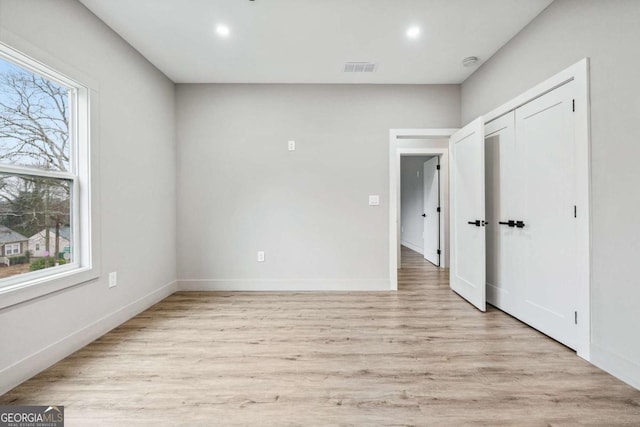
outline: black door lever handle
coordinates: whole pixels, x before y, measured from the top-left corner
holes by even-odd
[[[478,227],[482,226],[481,225],[481,221],[480,220],[476,220],[474,221],[468,221],[468,224],[477,226]]]
[[[426,214],[424,213],[420,216],[425,217],[426,217]]]
[[[516,226],[516,222],[513,220],[509,220],[507,221],[500,221],[499,224],[506,225],[510,227],[514,227]]]

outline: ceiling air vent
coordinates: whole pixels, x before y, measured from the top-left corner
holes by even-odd
[[[344,72],[353,73],[368,73],[375,72],[376,68],[376,64],[367,62],[347,62],[344,66]]]

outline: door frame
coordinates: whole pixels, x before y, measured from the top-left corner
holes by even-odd
[[[589,361],[591,354],[591,215],[591,164],[589,58],[584,58],[561,72],[517,96],[510,101],[484,115],[485,125],[490,122],[547,93],[571,81],[575,82],[575,123],[574,132],[576,152],[576,200],[578,212],[577,219],[577,252],[578,280],[579,296],[576,304],[578,313],[578,338],[576,350],[578,356]]]
[[[440,268],[447,268],[449,260],[448,252],[449,248],[445,231],[449,221],[449,158],[448,139],[458,129],[390,129],[389,161],[389,183],[390,187],[389,208],[389,260],[390,290],[398,290],[398,282],[397,271],[401,261],[400,240],[400,168],[401,156],[413,156],[436,155],[440,157],[440,178],[439,182],[441,209],[440,236],[441,262]],[[447,141],[446,147],[421,147],[409,148],[400,146],[401,140],[419,140],[428,142],[430,140]]]

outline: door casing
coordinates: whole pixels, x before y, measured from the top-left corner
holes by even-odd
[[[398,290],[397,271],[401,261],[400,244],[400,164],[401,156],[414,156],[435,155],[440,156],[440,183],[441,213],[440,236],[441,264],[439,268],[446,268],[448,264],[448,249],[449,245],[447,232],[449,213],[448,178],[449,172],[449,158],[448,139],[458,129],[449,128],[445,129],[390,129],[389,159],[389,181],[390,185],[389,194],[389,267],[390,290]],[[402,141],[415,140],[425,143],[423,147],[409,148],[401,147]],[[431,141],[438,141],[440,146],[429,146]]]

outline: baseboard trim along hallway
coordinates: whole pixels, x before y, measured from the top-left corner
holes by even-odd
[[[388,291],[390,288],[390,283],[388,279],[319,279],[315,280],[303,279],[272,279],[268,280],[262,279],[205,279],[201,280],[178,280],[178,289],[181,291]]]
[[[591,349],[591,355],[590,362],[596,366],[613,375],[630,385],[640,390],[640,365],[624,358],[612,352],[592,344]]]

